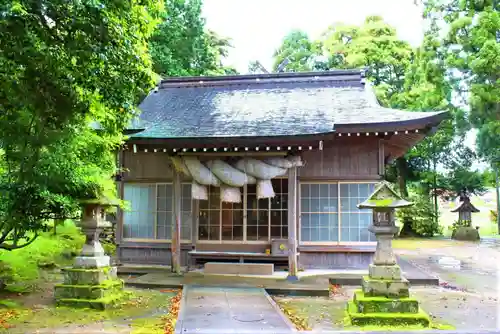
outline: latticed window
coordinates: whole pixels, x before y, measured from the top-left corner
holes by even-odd
[[[300,240],[303,242],[314,242],[318,243],[325,242],[329,243],[346,242],[364,242],[375,241],[374,237],[368,230],[372,216],[371,210],[362,210],[357,208],[357,205],[367,199],[375,187],[375,183],[301,183],[300,190]]]
[[[124,211],[123,220],[123,237],[127,239],[148,239],[171,240],[171,235],[173,220],[173,210],[174,200],[172,183],[143,184],[135,183],[124,183],[124,199],[130,203],[130,211]],[[188,241],[191,239],[192,215],[191,185],[187,183],[181,185],[181,240]]]

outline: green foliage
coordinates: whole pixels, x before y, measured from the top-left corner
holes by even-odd
[[[500,3],[495,0],[474,1],[454,0],[440,0],[432,4],[433,10],[443,13],[443,17],[448,26],[449,30],[446,40],[448,54],[446,60],[449,68],[458,71],[458,77],[462,83],[460,90],[465,97],[470,108],[469,115],[469,122],[478,129],[477,144],[480,155],[489,161],[500,156],[500,100],[500,45],[499,41],[500,21]]]
[[[290,62],[285,66],[285,71],[290,72],[298,72],[311,71],[313,68],[313,64],[314,60],[317,55],[314,45],[314,42],[310,40],[309,36],[304,32],[300,30],[293,30],[283,38],[282,43],[279,48],[276,49],[273,56],[274,59],[273,64],[273,71],[277,71],[280,64],[286,59]]]
[[[147,40],[157,22],[164,3],[150,0],[138,2],[42,1],[13,1],[1,3],[0,40],[0,65],[2,69],[0,76],[0,139],[2,150],[0,166],[0,191],[3,195],[0,205],[0,248],[13,249],[26,246],[35,240],[47,219],[74,217],[78,210],[77,200],[115,196],[112,178],[116,171],[114,154],[123,140],[123,130],[136,114],[136,105],[140,96],[146,94],[154,83],[147,47]]]
[[[437,221],[431,200],[427,195],[415,194],[410,194],[409,200],[415,204],[410,207],[399,209],[397,212],[398,219],[404,223],[402,224],[408,225],[407,229],[416,234],[416,236],[427,237],[431,237],[437,234],[441,234],[442,230]],[[405,225],[401,231],[401,235],[405,235]]]
[[[492,223],[496,224],[497,222],[498,216],[498,212],[494,210],[490,210],[490,219]]]
[[[387,85],[389,93],[390,92],[403,86],[405,76],[405,72],[410,63],[412,51],[410,45],[397,37],[396,30],[385,22],[378,16],[368,16],[361,26],[338,24],[331,26],[324,34],[321,43],[323,50],[326,51],[329,65],[334,68],[355,68],[366,67],[367,71],[367,77],[374,82],[376,87],[382,84]]]
[[[73,255],[79,252],[84,242],[84,237],[72,221],[66,221],[65,224],[58,227],[58,234],[54,236],[51,232],[42,232],[34,242],[22,249],[9,251],[4,250],[0,250],[0,279],[9,284],[17,284],[28,285],[39,278],[39,266],[51,263],[55,264],[64,263]]]
[[[463,220],[458,220],[448,227],[452,232],[452,236],[453,236],[458,228],[463,227],[467,227],[471,225],[471,221]]]
[[[153,61],[155,72],[163,76],[190,76],[211,75],[232,74],[237,73],[235,69],[222,66],[221,60],[228,55],[228,49],[232,46],[230,40],[219,36],[214,31],[205,31],[205,20],[201,17],[202,11],[202,0],[165,0],[165,11],[162,17],[162,21],[156,30],[149,43],[149,47]]]

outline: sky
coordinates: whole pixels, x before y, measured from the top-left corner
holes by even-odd
[[[229,51],[229,56],[225,61],[226,65],[234,66],[240,73],[247,73],[249,61],[258,60],[269,70],[272,66],[272,55],[274,51],[280,44],[283,37],[293,29],[300,29],[309,34],[310,38],[315,39],[332,24],[340,22],[348,24],[361,24],[367,16],[374,15],[382,16],[386,22],[395,27],[400,38],[406,40],[413,46],[417,46],[422,42],[423,30],[422,7],[419,0],[204,0],[203,15],[206,20],[206,26],[220,35],[231,39],[234,47]],[[471,131],[467,136],[466,145],[474,149],[475,132]],[[485,165],[475,164],[477,168],[483,169]]]
[[[415,5],[416,0],[265,0],[205,0],[203,11],[207,27],[221,35],[231,38],[234,46],[225,62],[236,67],[240,73],[246,73],[249,61],[258,60],[267,68],[271,68],[273,51],[279,46],[282,39],[287,33],[294,29],[300,29],[308,33],[311,38],[316,38],[332,24],[338,22],[350,24],[361,24],[368,15],[379,15],[396,28],[400,37],[415,46],[421,42],[423,32],[422,7]]]

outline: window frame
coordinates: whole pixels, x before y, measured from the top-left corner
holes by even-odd
[[[197,217],[195,226],[196,232],[196,236],[195,243],[206,244],[238,244],[261,245],[269,245],[273,239],[278,239],[271,237],[271,201],[272,200],[268,199],[268,206],[267,210],[268,214],[267,224],[268,228],[268,233],[269,237],[268,240],[247,240],[247,198],[248,192],[247,185],[244,185],[242,193],[243,207],[243,240],[222,240],[222,228],[221,230],[222,219],[221,214],[219,215],[219,240],[199,240],[199,220]],[[288,183],[288,176],[281,176],[272,179],[279,179],[282,183],[285,179]],[[199,217],[199,211],[195,214]],[[219,202],[222,208],[222,201]],[[219,210],[222,214],[222,209],[219,209]]]
[[[173,239],[157,239],[158,219],[158,186],[164,185],[168,185],[172,186],[172,192],[173,190],[173,182],[124,182],[123,187],[124,188],[128,185],[135,185],[154,186],[155,192],[154,196],[155,200],[153,205],[154,207],[154,221],[153,232],[154,238],[127,238],[123,237],[123,233],[125,229],[125,210],[123,210],[121,226],[122,242],[137,242],[160,243],[171,243]],[[181,244],[192,244],[192,237],[193,233],[192,229],[194,225],[192,221],[190,232],[190,239],[180,239]],[[191,196],[190,207],[190,213],[193,219],[195,219],[195,215],[193,213],[193,200]],[[173,210],[175,205],[174,200],[174,196],[172,196],[172,225],[175,219]],[[182,192],[182,186],[188,184],[186,185],[191,185],[191,182],[181,182],[181,194]],[[183,212],[189,212],[182,210],[182,196],[181,198],[181,218]],[[182,229],[182,223],[181,226]]]
[[[380,180],[352,181],[315,181],[299,180],[298,183],[298,220],[297,224],[298,224],[297,232],[298,238],[298,244],[304,246],[317,246],[321,245],[332,246],[366,245],[376,245],[376,241],[341,241],[342,237],[342,220],[341,216],[342,214],[340,190],[340,184],[371,184],[375,185],[380,182]],[[335,184],[337,185],[337,198],[338,230],[338,241],[302,241],[302,219],[302,193],[301,195],[302,188],[302,184],[326,184],[330,185]]]

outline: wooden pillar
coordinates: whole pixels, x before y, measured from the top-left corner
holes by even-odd
[[[288,270],[288,280],[298,280],[297,271],[298,273],[297,248],[297,187],[297,167],[293,167],[288,170],[288,244],[289,248],[288,263],[289,261]]]
[[[124,220],[124,212],[119,206],[117,209],[115,231],[114,229],[115,237],[115,242],[117,246],[116,253],[116,257],[115,259],[116,263],[120,263],[121,258],[121,254],[120,245],[122,241],[123,236]],[[117,192],[120,199],[123,200],[124,198],[124,187],[123,174],[122,170],[125,166],[125,159],[124,150],[120,149],[118,152],[117,167],[120,171],[117,177]]]
[[[191,243],[193,247],[193,250],[196,245],[196,243],[198,235],[198,230],[199,210],[199,200],[195,199],[192,199],[192,222],[191,239]]]
[[[172,272],[179,274],[181,273],[181,207],[181,174],[174,169],[173,190],[173,218],[171,243],[171,247],[172,261],[171,266]]]

